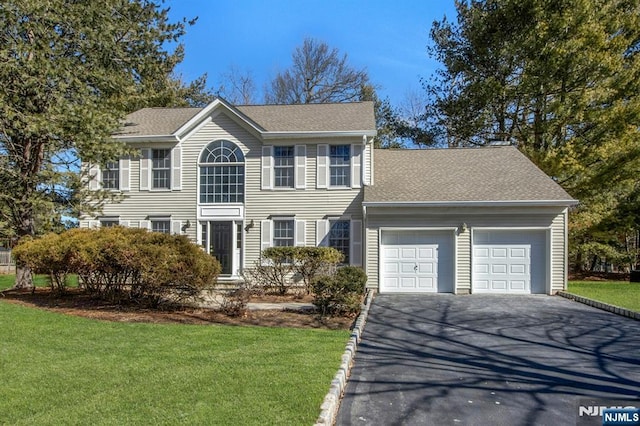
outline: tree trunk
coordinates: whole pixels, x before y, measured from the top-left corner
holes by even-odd
[[[15,283],[13,287],[15,289],[34,289],[33,279],[33,275],[31,269],[25,266],[20,265],[16,265],[16,276]]]
[[[16,277],[13,289],[33,289],[34,287],[32,269],[16,261]],[[20,238],[28,236],[32,238],[35,234],[35,229],[33,215],[33,210],[29,208],[22,211],[21,212],[22,217],[20,221],[21,225],[18,234]],[[27,203],[23,204],[27,206]]]

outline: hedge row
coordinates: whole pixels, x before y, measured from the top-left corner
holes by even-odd
[[[125,299],[144,302],[156,306],[163,300],[178,301],[198,295],[203,288],[214,284],[221,270],[219,262],[189,241],[188,237],[149,232],[142,229],[112,227],[95,229],[73,229],[60,234],[49,234],[39,239],[24,241],[14,249],[16,261],[29,267],[35,272],[50,275],[53,289],[64,292],[67,274],[78,274],[82,286],[89,292],[114,301]]]

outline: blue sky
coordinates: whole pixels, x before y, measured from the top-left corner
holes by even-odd
[[[183,41],[185,45],[185,60],[176,69],[187,82],[206,72],[210,86],[217,86],[221,76],[232,66],[251,73],[261,96],[264,85],[280,71],[289,67],[292,52],[307,37],[316,38],[348,55],[350,64],[357,68],[366,68],[374,84],[378,85],[380,97],[389,97],[392,103],[402,102],[407,92],[421,90],[420,78],[429,76],[439,64],[427,56],[426,48],[429,43],[429,30],[434,20],[440,20],[446,15],[449,20],[455,20],[455,8],[452,0],[381,1],[292,0],[167,0],[165,6],[171,7],[170,17],[174,19],[200,17],[195,26],[190,27]]]

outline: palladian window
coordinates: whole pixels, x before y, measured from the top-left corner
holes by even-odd
[[[199,166],[200,174],[200,203],[240,203],[244,202],[244,155],[238,146],[229,141],[223,140],[211,142],[201,154]]]

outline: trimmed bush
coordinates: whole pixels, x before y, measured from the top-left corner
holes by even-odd
[[[96,229],[73,229],[58,235],[50,234],[37,240],[28,241],[18,246],[17,258],[38,273],[45,273],[58,277],[71,273],[77,273],[84,290],[115,302],[127,299],[156,306],[162,301],[180,302],[197,296],[203,288],[214,284],[221,270],[219,262],[183,236],[154,233],[141,229],[112,227]]]
[[[359,313],[364,294],[367,277],[365,273],[361,268],[349,266],[346,266],[338,269],[335,275],[331,276],[320,276],[313,280],[314,304],[321,315],[354,315]]]
[[[332,275],[335,271],[339,263],[343,261],[344,257],[342,253],[336,249],[331,247],[296,247],[293,258],[294,258],[293,267],[294,273],[300,276],[305,286],[307,293],[312,293],[312,282],[315,277],[321,275]]]
[[[274,291],[282,296],[286,293],[301,280],[308,294],[312,291],[312,279],[319,275],[330,275],[334,273],[338,264],[343,260],[343,255],[337,249],[326,247],[287,247],[271,247],[262,251],[262,260],[256,263],[253,268],[244,270],[243,276],[251,288],[266,291]]]

